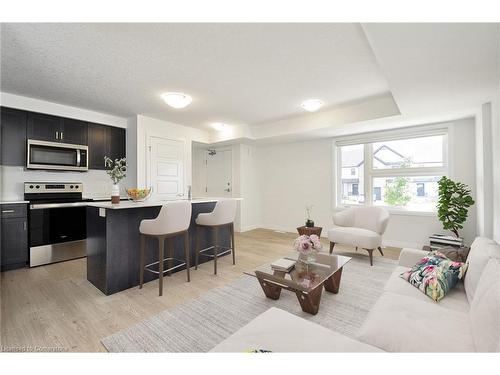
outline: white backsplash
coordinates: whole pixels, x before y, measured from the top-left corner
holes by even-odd
[[[1,201],[23,200],[24,191],[24,182],[79,182],[83,183],[83,196],[91,198],[102,197],[109,197],[111,194],[111,180],[104,170],[90,170],[87,172],[73,172],[51,171],[26,170],[22,167],[0,166],[1,178]],[[127,177],[120,183],[121,189],[129,186]]]

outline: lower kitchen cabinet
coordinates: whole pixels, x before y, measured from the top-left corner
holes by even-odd
[[[6,204],[1,206],[1,230],[0,234],[1,238],[1,271],[25,267],[28,262],[28,235],[27,204]]]

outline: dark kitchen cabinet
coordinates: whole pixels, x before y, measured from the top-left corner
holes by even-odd
[[[33,139],[45,141],[56,142],[83,145],[87,145],[87,137],[88,131],[87,126],[87,122],[78,120],[43,114],[37,113],[28,113],[27,118],[27,135],[29,139]]]
[[[63,127],[63,118],[55,116],[37,113],[28,112],[27,119],[27,135],[29,139],[33,139],[45,141],[58,142],[62,142],[61,138],[61,134]]]
[[[88,145],[88,127],[87,122],[73,119],[63,118],[63,125],[61,137],[60,137],[62,142],[67,143],[81,145]]]
[[[1,143],[0,164],[14,166],[26,166],[26,125],[27,117],[25,111],[2,107],[0,110],[1,119],[0,120],[0,132]]]
[[[1,271],[25,267],[28,262],[28,242],[27,213],[26,204],[5,204],[1,206],[1,233]]]
[[[113,159],[119,159],[126,156],[126,129],[108,126],[99,124],[89,123],[88,126],[89,161],[89,169],[106,169],[104,163],[104,156],[107,156]]]
[[[108,151],[107,157],[108,155],[112,160],[124,158],[126,155],[126,130],[122,128],[114,127],[107,127]]]

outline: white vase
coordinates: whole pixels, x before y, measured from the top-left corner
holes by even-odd
[[[112,185],[111,194],[111,203],[114,204],[119,204],[120,202],[120,189],[119,184],[114,184]]]

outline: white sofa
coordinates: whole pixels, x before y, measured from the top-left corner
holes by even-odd
[[[378,351],[401,352],[500,352],[500,245],[486,238],[477,238],[473,244],[467,260],[469,265],[464,282],[460,282],[444,299],[437,303],[398,276],[412,266],[425,255],[425,251],[413,249],[402,249],[399,264],[385,286],[383,294],[368,315],[358,334],[357,341],[286,312],[275,308],[270,309],[256,318],[211,350],[217,352],[240,352],[250,349],[264,349],[276,352],[367,352]]]

